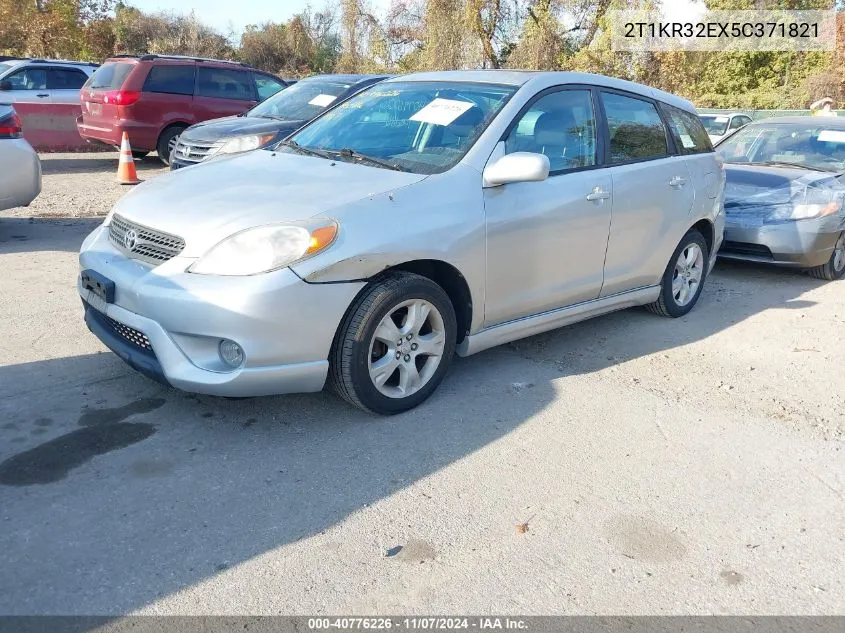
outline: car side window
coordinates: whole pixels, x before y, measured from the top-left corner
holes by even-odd
[[[590,90],[560,90],[542,96],[522,115],[505,140],[505,153],[528,152],[544,154],[549,158],[551,172],[592,166],[596,164],[596,123]]]
[[[266,75],[254,74],[255,83],[259,101],[263,101],[286,87],[281,81]]]
[[[88,78],[86,74],[79,70],[70,68],[68,69],[47,69],[47,83],[48,89],[55,90],[77,90],[81,88]]]
[[[681,154],[686,155],[714,151],[708,135],[699,118],[693,114],[666,104],[660,103],[667,115],[669,126],[677,148]]]
[[[631,161],[660,158],[668,155],[665,128],[654,104],[644,100],[612,93],[602,92],[601,94],[607,120],[609,135],[610,164],[617,164]]]
[[[197,95],[201,96],[248,101],[253,100],[253,92],[248,72],[234,70],[205,67],[199,67]]]
[[[737,116],[732,119],[729,129],[732,130],[738,129],[746,124],[745,117]]]
[[[6,77],[3,81],[8,81],[11,85],[11,90],[47,90],[47,74],[45,69],[41,68],[34,68],[30,67],[21,70]]]
[[[193,95],[194,89],[195,66],[191,65],[158,65],[151,68],[143,86],[143,92],[188,95]]]

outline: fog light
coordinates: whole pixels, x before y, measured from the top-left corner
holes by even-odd
[[[224,339],[219,342],[219,349],[220,355],[224,362],[234,368],[240,367],[243,364],[245,356],[242,348],[238,344],[230,340]]]

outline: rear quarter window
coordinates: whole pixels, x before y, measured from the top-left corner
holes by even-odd
[[[671,133],[680,154],[687,155],[713,151],[713,146],[705,129],[699,118],[695,115],[675,107],[664,104],[660,104],[667,116]]]
[[[85,84],[86,87],[92,89],[119,89],[135,65],[131,63],[109,62],[99,67]]]
[[[193,95],[195,80],[195,65],[159,65],[151,68],[143,86],[143,92],[185,95]]]

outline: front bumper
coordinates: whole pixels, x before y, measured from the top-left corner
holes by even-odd
[[[114,303],[101,303],[79,284],[79,291],[85,305],[87,326],[102,342],[136,370],[163,383],[191,392],[237,397],[320,391],[325,383],[330,349],[339,322],[364,283],[308,284],[288,269],[247,277],[223,277],[191,274],[185,271],[195,259],[176,257],[155,268],[126,257],[110,245],[107,228],[99,227],[84,241],[80,255],[80,268],[93,270],[115,282]],[[217,351],[220,339],[236,341],[244,350],[245,363],[233,371],[222,362]]]
[[[839,215],[818,219],[802,220],[755,226],[745,226],[728,218],[725,229],[724,241],[718,256],[725,258],[761,262],[793,267],[809,268],[825,264],[830,258],[839,235],[845,228],[845,218]]]

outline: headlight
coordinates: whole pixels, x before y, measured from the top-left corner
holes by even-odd
[[[324,220],[320,222],[298,223],[263,226],[245,230],[228,237],[213,247],[188,269],[191,273],[229,276],[242,276],[258,274],[282,268],[320,252],[332,244],[338,232],[338,226],[333,220]]]
[[[811,204],[803,203],[794,205],[789,219],[797,220],[823,217],[835,214],[841,209],[842,203],[837,201],[830,201],[832,202]]]
[[[272,140],[276,136],[275,132],[270,134],[243,136],[233,138],[227,141],[217,152],[219,154],[240,153],[257,149],[261,147]]]

